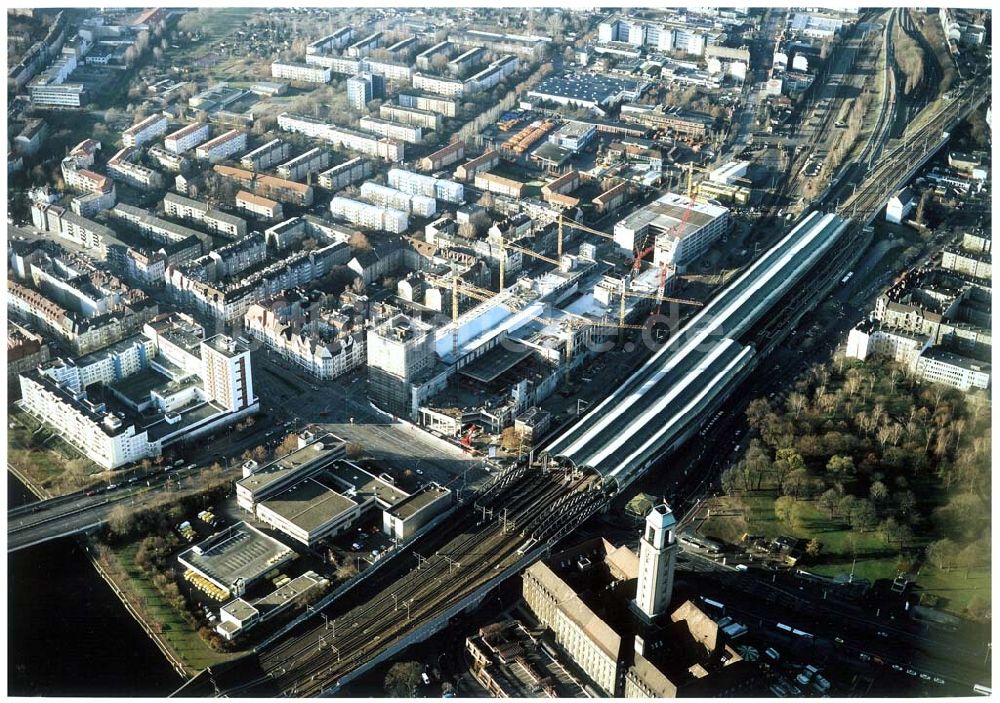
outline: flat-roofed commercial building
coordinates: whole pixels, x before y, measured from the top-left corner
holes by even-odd
[[[452,492],[447,488],[434,483],[430,483],[393,506],[383,511],[383,532],[401,542],[408,539],[437,516],[449,508],[452,502]]]
[[[271,67],[271,78],[313,83],[329,83],[331,79],[331,68],[319,66],[307,63],[279,62],[272,62]]]
[[[614,229],[615,242],[630,253],[655,243],[654,263],[681,266],[686,264],[699,256],[728,229],[730,221],[728,209],[719,205],[697,202],[679,194],[667,193],[654,202],[632,213],[617,223]]]
[[[164,142],[164,146],[167,151],[177,155],[194,148],[209,138],[209,125],[206,123],[195,123],[184,127],[166,136]]]
[[[338,460],[298,482],[294,486],[257,504],[256,514],[259,519],[306,546],[312,547],[321,540],[350,530],[361,516],[370,510],[391,508],[407,498],[408,494],[351,462],[344,460]]]
[[[150,116],[125,130],[122,135],[123,144],[126,146],[136,147],[151,141],[166,133],[167,125],[167,119],[165,115],[158,113]]]
[[[238,503],[241,508],[255,514],[257,518],[305,545],[312,546],[322,539],[347,531],[368,510],[391,508],[409,497],[407,493],[345,459],[347,443],[330,433],[317,437],[307,432],[300,436],[299,448],[261,468],[249,465],[244,468],[244,477],[235,482]]]
[[[242,596],[248,588],[262,579],[267,574],[296,558],[295,552],[283,544],[245,522],[240,522],[198,543],[178,555],[179,562],[229,596]]]
[[[196,147],[196,157],[200,159],[208,159],[211,163],[215,163],[241,151],[246,148],[247,136],[245,132],[233,129],[226,132]]]
[[[572,73],[566,75],[547,78],[527,93],[527,96],[560,104],[599,109],[613,106],[625,100],[637,99],[645,89],[645,84],[639,81],[607,77],[603,75],[590,73]]]

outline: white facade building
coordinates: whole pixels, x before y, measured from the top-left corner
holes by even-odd
[[[208,123],[196,123],[184,127],[167,136],[164,141],[164,146],[167,151],[177,155],[196,147],[208,139],[210,132]]]
[[[334,216],[344,218],[356,226],[386,231],[392,233],[403,233],[408,227],[408,216],[405,211],[377,206],[337,196],[331,199],[330,208],[331,212]]]
[[[136,147],[154,140],[158,137],[162,136],[166,133],[167,125],[167,118],[161,112],[150,116],[138,123],[127,129],[123,132],[122,141],[125,146]]]
[[[675,566],[678,548],[675,532],[677,522],[670,509],[664,503],[653,508],[647,516],[644,533],[640,541],[639,570],[635,604],[640,613],[648,620],[653,620],[667,611],[671,603]]]
[[[271,78],[313,83],[329,83],[331,79],[331,71],[330,67],[319,66],[307,63],[272,62],[271,67]]]

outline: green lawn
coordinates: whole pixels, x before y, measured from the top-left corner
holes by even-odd
[[[235,655],[217,652],[202,640],[196,631],[178,614],[176,610],[163,600],[158,590],[144,575],[133,562],[138,546],[137,542],[112,550],[121,565],[129,575],[129,583],[121,585],[127,590],[143,599],[147,612],[162,625],[162,637],[178,658],[195,673],[209,666],[231,659]]]
[[[774,513],[774,497],[766,494],[725,499],[717,514],[708,518],[699,530],[707,536],[728,543],[738,543],[745,533],[774,537],[786,535],[804,539],[816,539],[823,545],[819,558],[803,567],[809,571],[824,576],[849,575],[853,571],[855,579],[877,580],[894,578],[900,570],[900,555],[896,546],[887,544],[877,532],[857,533],[836,520],[831,520],[810,501],[798,501],[799,521],[790,525],[779,520]],[[941,570],[926,562],[920,568],[916,580],[917,591],[932,594],[940,599],[937,607],[960,616],[972,599],[977,597],[988,605],[991,601],[991,578],[989,568],[973,569],[967,575],[964,569]],[[742,506],[743,514],[738,514]]]

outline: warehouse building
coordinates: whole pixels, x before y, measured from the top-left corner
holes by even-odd
[[[225,597],[242,596],[248,588],[263,579],[265,575],[283,566],[296,558],[296,554],[283,544],[245,522],[240,522],[202,541],[178,555],[178,562],[220,590]]]
[[[646,88],[646,84],[633,80],[614,78],[592,73],[571,73],[566,75],[549,77],[528,92],[527,96],[564,105],[570,105],[595,109],[609,108],[624,101],[636,100]]]

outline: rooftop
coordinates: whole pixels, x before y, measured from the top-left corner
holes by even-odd
[[[239,579],[247,583],[258,579],[269,571],[294,557],[294,551],[245,522],[241,522],[215,534],[180,554],[179,560],[231,590]]]

